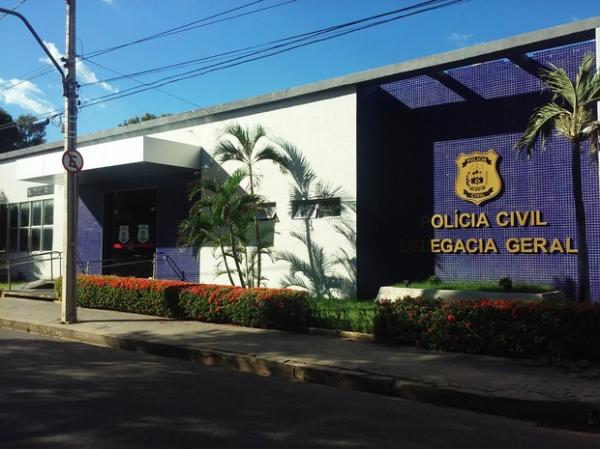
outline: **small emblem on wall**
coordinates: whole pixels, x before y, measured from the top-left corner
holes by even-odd
[[[148,224],[139,224],[137,228],[137,238],[138,242],[142,243],[146,243],[150,240],[149,226]]]
[[[130,238],[129,230],[129,226],[127,225],[120,225],[119,228],[118,238],[119,242],[124,243],[122,244],[129,242]]]
[[[481,206],[485,202],[489,201],[498,195],[502,189],[502,181],[497,166],[499,155],[492,149],[485,152],[478,151],[467,154],[462,153],[457,157],[456,162],[458,169],[455,185],[455,189],[457,196],[461,199]]]

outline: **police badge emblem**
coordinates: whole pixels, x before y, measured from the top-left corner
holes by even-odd
[[[497,164],[499,156],[493,149],[483,152],[478,151],[467,154],[462,153],[457,157],[456,162],[458,169],[455,185],[455,192],[460,199],[473,203],[480,206],[484,203],[496,197],[501,191],[502,187],[502,180],[498,171]]]
[[[142,224],[137,226],[137,238],[138,242],[142,243],[146,243],[148,242],[150,238],[149,229],[149,225],[147,224]]]
[[[129,226],[127,225],[120,225],[119,227],[118,238],[119,242],[123,244],[128,243],[130,238],[129,233]]]

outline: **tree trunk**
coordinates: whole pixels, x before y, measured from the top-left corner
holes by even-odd
[[[227,261],[227,257],[222,241],[219,242],[219,243],[226,271],[229,279],[232,286],[235,286],[235,281],[234,281]]]
[[[573,188],[577,233],[578,255],[577,253],[578,271],[578,301],[586,301],[590,300],[590,290],[589,267],[586,228],[585,208],[583,198],[583,191],[581,171],[581,151],[580,143],[577,141],[572,144],[572,162],[571,169]]]
[[[230,242],[232,247],[232,251],[234,260],[240,281],[241,287],[246,288],[246,284],[245,284],[243,275],[241,267],[240,267],[238,251],[237,251],[235,239],[234,235],[235,235],[231,226],[230,227]]]
[[[257,258],[256,265],[256,272],[254,269],[254,263],[252,266],[252,276],[256,286],[260,288],[261,282],[261,275],[262,266],[261,262],[262,254],[261,248],[259,243],[260,241],[260,235],[259,224],[256,215],[256,209],[255,211],[253,219],[255,231],[255,236],[257,249],[256,258]],[[249,165],[250,192],[254,197],[254,191],[253,174],[252,165]]]

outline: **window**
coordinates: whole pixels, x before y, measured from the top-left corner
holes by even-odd
[[[256,217],[257,221],[278,221],[276,210],[276,202],[270,202],[268,203],[264,203],[258,204],[256,213]]]
[[[53,247],[53,219],[54,217],[53,200],[49,199],[43,201],[42,228],[42,240],[41,249],[44,251],[51,251]]]
[[[292,217],[295,219],[318,218],[341,216],[341,202],[340,198],[318,198],[320,199],[300,200],[292,201]]]
[[[9,204],[9,244],[8,246],[10,251],[18,251],[18,247],[19,225],[18,227],[19,219],[19,204]]]
[[[0,205],[0,250],[9,250],[15,252],[52,251],[53,237],[53,200],[41,200],[16,204]]]
[[[19,239],[18,250],[22,252],[29,252],[30,250],[29,234],[30,226],[30,202],[24,203],[19,203]]]

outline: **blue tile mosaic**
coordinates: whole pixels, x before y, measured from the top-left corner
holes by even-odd
[[[515,153],[514,146],[526,126],[526,118],[547,99],[542,92],[543,85],[538,79],[508,60],[500,60],[449,70],[448,74],[485,98],[484,104],[461,106],[456,98],[433,83],[420,77],[390,82],[379,87],[415,111],[407,114],[417,114],[416,123],[426,123],[429,129],[406,130],[413,142],[413,151],[432,151],[432,174],[431,213],[453,215],[456,211],[472,213],[484,212],[491,222],[490,228],[446,229],[430,229],[423,239],[435,238],[462,239],[475,238],[494,239],[500,252],[494,254],[433,254],[436,274],[443,279],[496,280],[507,275],[515,281],[542,282],[552,284],[572,294],[577,290],[578,267],[576,254],[510,254],[504,246],[508,238],[543,237],[550,241],[558,238],[564,243],[568,237],[578,247],[571,172],[570,143],[556,134],[548,140],[546,152],[535,151],[531,158]],[[500,156],[499,170],[505,187],[500,196],[480,206],[462,200],[455,194],[455,182],[458,171],[456,160],[459,154],[494,149]],[[600,301],[600,186],[598,165],[590,156],[587,146],[582,156],[582,172],[592,298]],[[536,52],[528,56],[545,65],[551,64],[564,68],[573,78],[585,53],[594,51],[594,42],[588,42]],[[541,211],[548,226],[502,227],[493,222],[499,211],[529,211]],[[423,172],[422,168],[407,172],[408,177]],[[362,95],[375,95],[365,90]],[[441,123],[440,118],[451,123]]]

